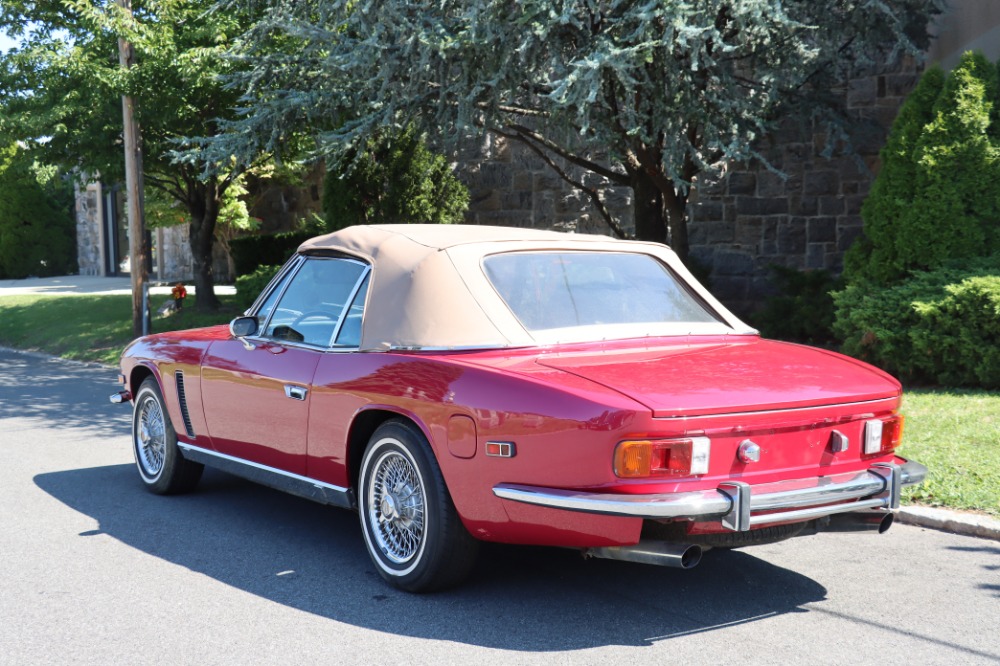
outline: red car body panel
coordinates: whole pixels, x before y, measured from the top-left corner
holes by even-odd
[[[348,489],[354,486],[349,434],[356,419],[373,410],[406,416],[423,430],[433,450],[455,505],[468,531],[481,540],[580,547],[636,544],[643,519],[567,511],[500,499],[491,491],[497,484],[508,483],[626,494],[668,493],[716,488],[722,481],[735,479],[754,484],[863,470],[873,463],[897,460],[892,454],[866,459],[856,446],[843,453],[832,453],[827,445],[834,429],[859,442],[864,420],[894,412],[899,407],[900,385],[885,373],[846,357],[815,349],[766,341],[753,336],[645,340],[639,350],[623,342],[568,345],[544,349],[449,352],[338,353],[299,349],[274,343],[248,349],[221,327],[146,337],[128,349],[122,365],[134,393],[137,379],[149,371],[159,378],[165,395],[176,395],[175,372],[183,372],[194,439],[187,435],[177,400],[167,400],[169,415],[181,441]],[[709,474],[678,479],[626,480],[616,477],[611,463],[616,444],[627,439],[676,437],[704,434],[712,439]],[[751,437],[762,448],[762,462],[748,466],[735,455],[740,442]],[[487,441],[515,442],[516,455],[508,459],[485,456]],[[309,388],[306,400],[288,400],[283,387],[287,384]]]

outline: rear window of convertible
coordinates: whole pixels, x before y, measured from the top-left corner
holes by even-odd
[[[503,300],[525,328],[532,331],[600,325],[667,323],[716,323],[720,320],[664,265],[649,255],[630,253],[598,252],[558,252],[543,251],[496,254],[484,259],[483,265],[486,275]]]

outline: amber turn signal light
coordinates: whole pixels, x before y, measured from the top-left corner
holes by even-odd
[[[707,437],[648,440],[631,440],[620,442],[615,449],[614,460],[614,471],[619,478],[640,478],[670,476],[688,476],[708,473],[710,441]]]

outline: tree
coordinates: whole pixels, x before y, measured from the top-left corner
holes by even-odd
[[[926,24],[938,0],[854,0],[669,1],[552,0],[418,0],[402,3],[367,0],[266,0],[270,8],[242,42],[241,55],[254,63],[234,82],[246,92],[245,117],[226,125],[226,134],[210,144],[216,158],[235,154],[241,162],[262,149],[276,149],[287,132],[304,123],[316,123],[320,152],[341,156],[380,131],[412,124],[451,145],[485,130],[524,143],[570,184],[586,193],[617,236],[624,236],[623,224],[605,207],[597,180],[630,187],[634,191],[635,235],[644,240],[669,241],[683,257],[687,249],[686,207],[691,188],[701,179],[722,174],[726,163],[760,158],[753,145],[781,118],[796,117],[826,127],[831,145],[847,138],[846,121],[830,89],[856,69],[926,45]],[[229,0],[232,7],[255,0]]]
[[[209,12],[209,0],[164,0],[136,2],[134,20],[112,0],[73,0],[58,4],[28,0],[5,0],[0,11],[0,29],[22,38],[24,45],[0,57],[0,141],[24,140],[48,162],[97,174],[113,182],[123,175],[121,95],[126,91],[136,99],[143,142],[145,184],[179,202],[188,211],[198,308],[216,308],[212,255],[216,223],[225,192],[244,170],[260,160],[258,155],[237,165],[225,160],[207,173],[196,155],[182,164],[169,155],[179,137],[215,134],[220,118],[232,117],[239,93],[226,88],[219,76],[232,71],[234,64],[221,56],[250,22],[247,12]],[[118,66],[117,35],[125,35],[137,50],[137,64],[126,72]]]
[[[61,275],[74,270],[76,261],[75,230],[71,210],[71,193],[56,169],[39,166],[31,153],[13,144],[0,151],[0,278],[23,278],[31,276]]]
[[[414,129],[408,128],[402,132],[376,137],[365,143],[361,154],[349,157],[355,166],[343,175],[329,170],[324,183],[323,206],[327,232],[355,224],[388,223],[460,223],[469,201],[468,190],[454,175],[444,157],[430,151]]]
[[[949,261],[986,255],[1000,248],[1000,123],[998,119],[1000,92],[997,68],[981,54],[968,52],[946,79],[940,68],[929,69],[901,109],[882,154],[883,166],[862,209],[866,234],[848,252],[846,275],[851,282],[866,280],[885,285],[901,280],[914,270],[935,269]]]

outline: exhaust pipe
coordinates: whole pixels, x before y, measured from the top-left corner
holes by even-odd
[[[592,557],[687,569],[693,568],[700,562],[703,550],[700,545],[653,541],[648,541],[630,546],[599,547],[586,549],[583,553],[586,558]]]
[[[880,534],[885,533],[890,528],[894,521],[894,514],[890,512],[857,512],[831,515],[818,521],[818,531],[837,532],[869,532],[874,531]]]

